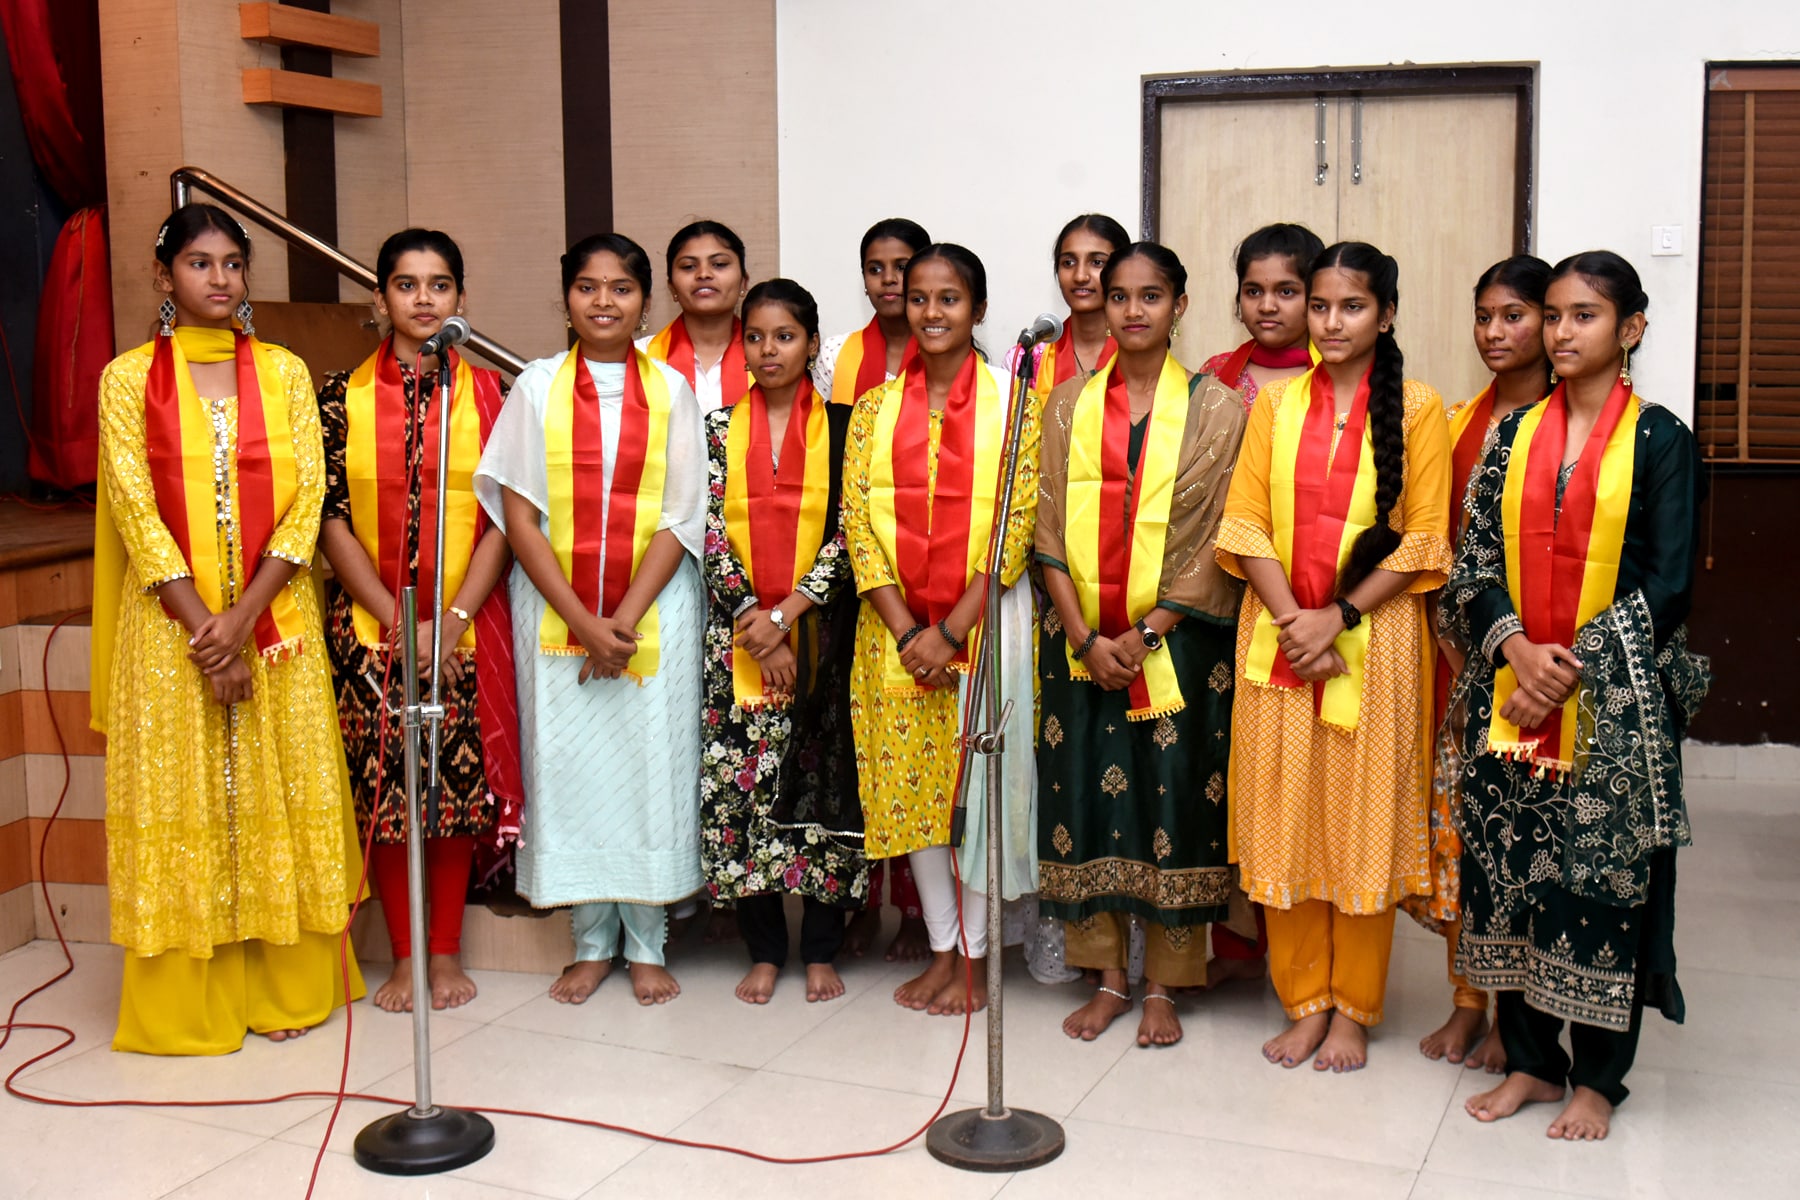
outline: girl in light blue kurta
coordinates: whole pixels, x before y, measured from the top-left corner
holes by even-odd
[[[573,906],[576,960],[551,989],[553,999],[580,1004],[604,980],[622,943],[639,1003],[665,1003],[680,990],[663,966],[664,906],[702,887],[699,842],[701,647],[705,605],[697,564],[704,536],[705,439],[696,397],[680,374],[635,352],[630,339],[647,306],[652,278],[643,249],[618,234],[586,238],[563,257],[563,279],[575,350],[531,363],[520,373],[484,452],[474,486],[486,510],[505,530],[519,563],[511,578],[525,812],[517,859],[518,891],[536,907]],[[645,522],[609,521],[618,505],[633,505]],[[622,575],[616,556],[636,555],[635,570]],[[600,469],[597,488],[591,460],[597,446]]]

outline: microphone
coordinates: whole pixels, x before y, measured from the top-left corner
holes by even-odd
[[[1044,342],[1054,341],[1061,336],[1063,329],[1063,321],[1049,312],[1039,315],[1033,323],[1021,332],[1018,341],[1018,346],[1027,347]]]
[[[437,356],[450,347],[463,344],[471,335],[472,331],[468,322],[460,316],[451,316],[445,320],[439,332],[422,343],[419,352],[421,356]]]

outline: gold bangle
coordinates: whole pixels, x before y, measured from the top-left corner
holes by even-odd
[[[472,623],[470,614],[454,605],[448,605],[447,611],[461,620],[466,624]]]

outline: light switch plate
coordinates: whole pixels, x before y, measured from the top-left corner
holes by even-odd
[[[1657,225],[1652,227],[1652,256],[1678,256],[1683,253],[1682,242],[1682,227],[1678,225]]]

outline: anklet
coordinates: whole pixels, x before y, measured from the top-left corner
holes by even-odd
[[[1153,993],[1147,992],[1144,998],[1147,1001],[1151,999],[1161,999],[1174,1005],[1175,1001],[1172,996],[1165,994]]]
[[[1107,987],[1103,985],[1097,985],[1097,991],[1111,995],[1128,1003],[1131,1003],[1132,999],[1131,995],[1127,992],[1121,992]]]

